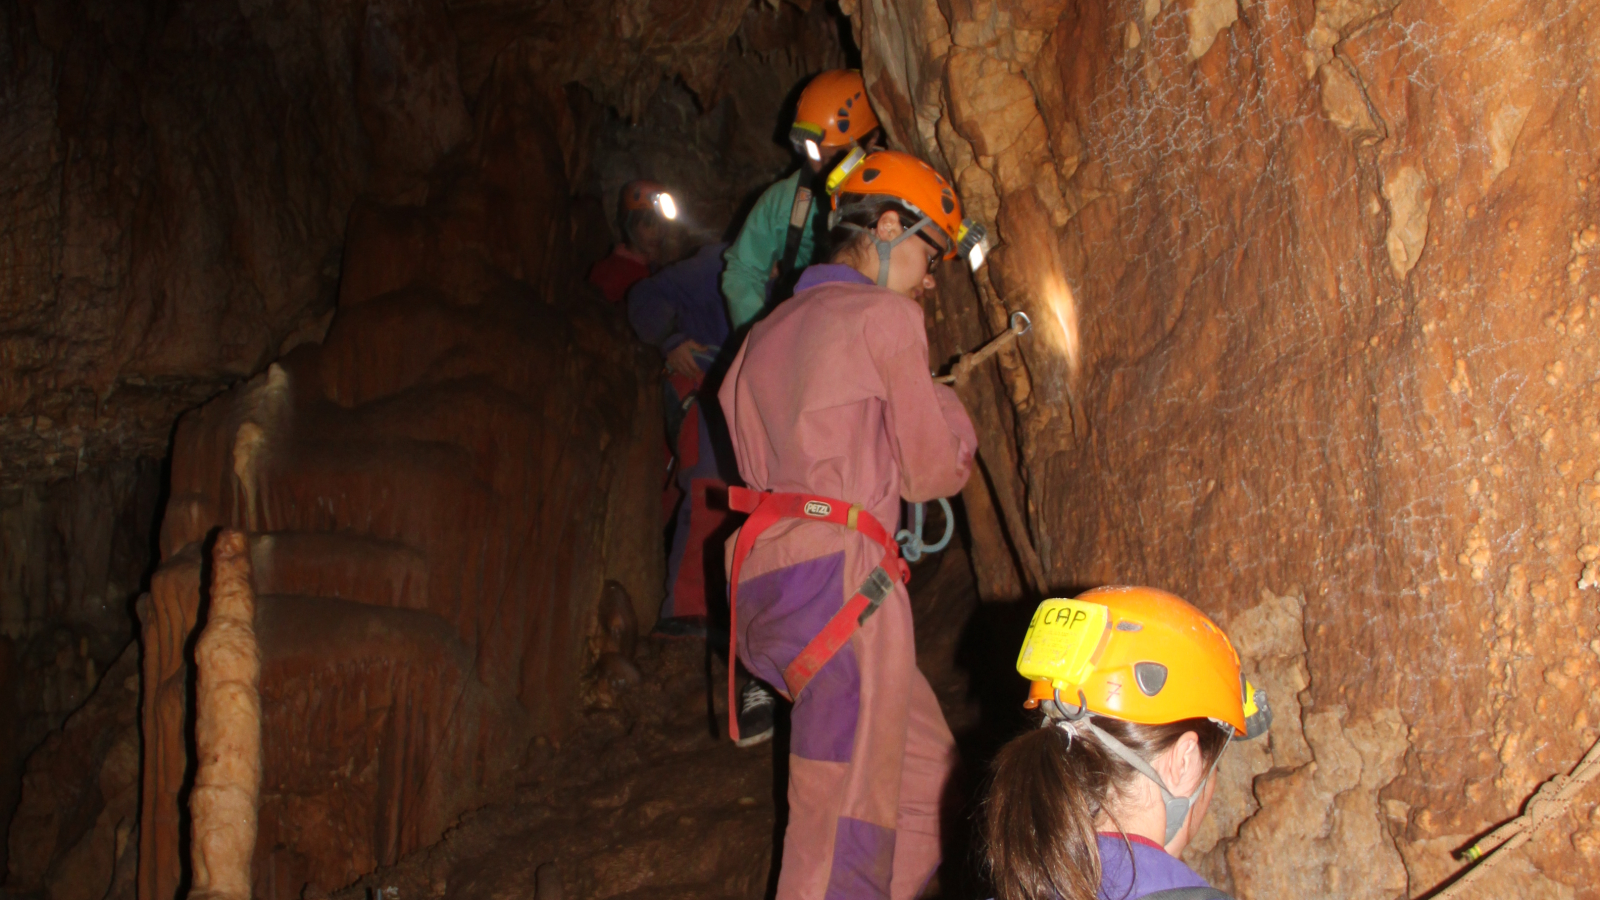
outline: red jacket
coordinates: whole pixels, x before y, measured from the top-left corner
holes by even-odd
[[[588,280],[599,288],[608,300],[614,303],[623,301],[630,286],[651,275],[651,268],[646,258],[618,243],[609,255],[595,264],[589,272]]]

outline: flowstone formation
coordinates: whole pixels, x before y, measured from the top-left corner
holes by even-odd
[[[1013,562],[1035,550],[1053,586],[1144,581],[1177,590],[1232,628],[1250,621],[1263,597],[1295,596],[1306,677],[1287,680],[1269,756],[1221,805],[1238,809],[1205,866],[1242,898],[1298,893],[1386,899],[1422,893],[1457,868],[1449,852],[1515,814],[1542,780],[1569,769],[1599,734],[1595,587],[1600,587],[1600,388],[1592,330],[1600,326],[1600,165],[1593,138],[1600,108],[1595,56],[1600,20],[1573,0],[1517,0],[1485,4],[1368,0],[1121,0],[1102,4],[1066,0],[847,1],[874,103],[893,140],[950,170],[974,216],[995,226],[997,246],[974,288],[948,276],[931,318],[936,356],[978,344],[1020,307],[1040,326],[999,360],[976,418],[993,446],[982,490],[968,488],[976,572],[987,597],[1015,596],[1026,579]],[[1587,804],[1578,804],[1492,879],[1517,896],[1599,896],[1600,851]],[[1007,528],[995,496],[1025,510],[1026,528]]]
[[[187,642],[203,615],[201,586],[207,538],[219,522],[251,533],[261,676],[263,754],[254,895],[266,898],[297,898],[307,884],[329,891],[438,838],[456,815],[481,803],[517,767],[532,735],[560,736],[603,582],[615,577],[652,616],[661,578],[654,508],[625,501],[658,490],[660,427],[646,359],[563,263],[570,238],[564,155],[554,133],[535,124],[558,118],[562,108],[523,72],[507,69],[494,76],[475,142],[457,164],[436,171],[423,206],[365,203],[353,217],[338,312],[325,340],[292,353],[262,375],[183,419],[175,436],[170,498],[162,531],[163,558],[145,616],[145,781],[139,894],[146,898],[171,897],[183,872],[183,790],[192,762],[186,746]]]

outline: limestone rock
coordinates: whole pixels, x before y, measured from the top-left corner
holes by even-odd
[[[1304,670],[1303,734],[1273,735],[1270,761],[1247,750],[1226,774],[1244,820],[1235,840],[1220,828],[1206,867],[1240,896],[1396,896],[1422,893],[1452,867],[1446,838],[1480,833],[1514,814],[1539,783],[1572,765],[1600,728],[1593,701],[1600,679],[1588,640],[1600,623],[1591,595],[1600,543],[1600,429],[1591,396],[1600,371],[1595,253],[1583,236],[1596,219],[1600,166],[1590,153],[1600,94],[1592,82],[1600,20],[1569,0],[1520,0],[1448,9],[1383,0],[1252,1],[1222,35],[1232,52],[1191,60],[1192,19],[1225,3],[1079,4],[900,0],[849,5],[875,106],[894,140],[945,168],[997,239],[990,263],[973,281],[947,270],[929,310],[934,356],[979,345],[1013,308],[1027,309],[1037,326],[971,401],[975,423],[1005,461],[980,489],[1027,511],[1026,533],[1057,587],[1143,581],[1191,598],[1229,628],[1249,622],[1264,587],[1302,585]],[[1529,890],[1591,892],[1600,868],[1583,810],[1525,849]],[[979,526],[970,549],[986,596],[1017,590],[1013,530]],[[1026,53],[988,28],[990,22],[1028,20],[1045,38]],[[1076,353],[1038,327],[1060,313],[1078,337]]]
[[[1187,10],[1189,41],[1187,51],[1189,59],[1198,60],[1206,55],[1221,31],[1233,24],[1238,19],[1238,0],[1194,0]]]
[[[265,898],[297,898],[306,884],[328,892],[437,839],[459,814],[480,804],[511,776],[535,733],[559,739],[590,659],[588,640],[605,579],[616,579],[636,606],[611,618],[649,622],[661,597],[656,504],[613,503],[613,497],[653,497],[659,490],[660,419],[650,365],[614,310],[601,306],[571,267],[566,155],[547,122],[560,117],[565,101],[523,68],[505,67],[488,84],[472,147],[435,170],[423,205],[364,201],[352,223],[338,313],[321,345],[309,344],[180,421],[174,441],[170,506],[160,535],[164,558],[144,621],[146,778],[141,835],[141,893],[169,896],[182,873],[176,795],[186,768],[186,643],[198,620],[199,548],[217,523],[251,532],[261,663],[263,763],[253,894]]]
[[[55,900],[133,900],[137,862],[140,776],[139,687],[139,649],[131,643],[105,674],[93,696],[30,758],[23,784],[21,800],[11,824],[7,890],[18,894],[40,892]]]
[[[1428,217],[1432,203],[1432,196],[1425,176],[1414,167],[1402,165],[1383,184],[1383,194],[1388,203],[1390,211],[1390,224],[1386,237],[1387,250],[1396,277],[1403,279],[1419,261],[1428,233]]]

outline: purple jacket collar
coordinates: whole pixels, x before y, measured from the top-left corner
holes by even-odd
[[[805,268],[796,284],[795,293],[797,294],[812,287],[831,282],[840,282],[872,285],[876,283],[873,279],[867,277],[851,266],[840,264],[817,264]]]
[[[1121,835],[1100,833],[1097,838],[1102,867],[1101,900],[1134,900],[1157,891],[1175,888],[1208,886],[1207,882],[1181,861],[1144,839],[1124,841]]]

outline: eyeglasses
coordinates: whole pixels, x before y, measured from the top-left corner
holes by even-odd
[[[946,249],[940,246],[936,239],[923,230],[917,232],[917,236],[925,243],[935,251],[934,255],[927,260],[927,273],[932,274],[946,251]]]

